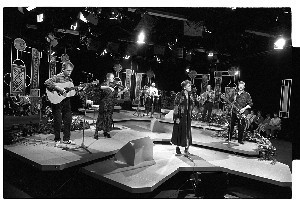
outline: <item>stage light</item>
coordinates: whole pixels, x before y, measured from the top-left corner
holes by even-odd
[[[43,13],[38,15],[37,16],[37,22],[43,22],[44,18],[44,14]]]
[[[188,68],[186,68],[186,72],[189,73],[190,71],[190,69]]]
[[[80,48],[77,48],[77,50],[80,50]]]
[[[161,63],[161,61],[159,57],[157,56],[155,56],[157,62],[160,63]]]
[[[80,12],[79,15],[79,19],[86,23],[88,22],[86,18],[84,16],[82,12]]]
[[[213,57],[214,53],[213,55],[213,52],[209,52],[208,55],[209,57]]]
[[[283,49],[285,45],[286,41],[284,38],[279,38],[274,44],[274,49]]]
[[[50,41],[50,46],[51,46],[55,47],[58,43],[58,42],[55,36],[51,33],[49,33],[45,38],[49,43]]]
[[[123,58],[127,60],[131,57],[129,55],[125,55]]]
[[[36,8],[37,7],[30,6],[26,8],[29,12],[30,11]]]
[[[71,28],[69,29],[76,30],[77,28],[77,23],[76,21],[75,25],[71,25]]]
[[[145,35],[143,31],[138,35],[138,39],[137,43],[142,44],[146,43],[145,42],[144,39],[145,41]]]
[[[107,49],[104,49],[102,53],[101,52],[100,56],[104,56],[107,52]]]

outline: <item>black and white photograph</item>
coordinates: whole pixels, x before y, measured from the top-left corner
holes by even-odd
[[[260,4],[256,0],[254,5],[238,3],[221,3],[173,1],[155,2],[145,4],[121,1],[100,1],[48,3],[19,2],[2,4],[2,76],[2,147],[3,186],[1,198],[6,200],[17,199],[258,199],[295,199],[297,192],[296,176],[297,148],[297,103],[296,72],[300,64],[295,61],[298,51],[294,43],[296,11],[291,3]]]

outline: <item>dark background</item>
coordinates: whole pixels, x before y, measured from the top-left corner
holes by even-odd
[[[292,64],[292,55],[291,41],[287,41],[288,47],[282,50],[273,50],[274,38],[247,33],[246,30],[253,30],[273,36],[283,34],[289,38],[291,37],[291,13],[290,8],[238,8],[234,10],[227,8],[154,8],[158,11],[184,17],[191,21],[201,22],[212,34],[204,32],[202,37],[191,37],[183,35],[183,22],[178,20],[151,16],[154,23],[146,39],[150,44],[141,46],[136,54],[128,60],[123,59],[126,48],[136,37],[143,13],[152,8],[135,8],[137,12],[129,12],[127,8],[101,8],[101,13],[97,13],[99,20],[98,25],[86,24],[81,22],[79,28],[80,36],[55,32],[54,30],[62,28],[69,29],[70,25],[76,21],[78,13],[86,8],[37,8],[29,12],[24,8],[24,15],[16,8],[4,8],[4,19],[3,74],[10,72],[11,58],[11,51],[14,60],[17,52],[13,46],[13,40],[18,37],[24,39],[28,46],[36,48],[43,53],[40,66],[40,87],[42,94],[45,90],[43,83],[48,77],[48,62],[47,51],[49,51],[49,44],[45,39],[46,34],[52,31],[58,39],[58,45],[53,49],[58,57],[67,52],[71,61],[75,66],[72,77],[76,86],[80,82],[86,82],[86,78],[82,71],[93,73],[93,79],[104,80],[106,72],[113,72],[113,64],[120,63],[124,69],[132,67],[136,72],[145,72],[152,68],[155,74],[155,81],[159,89],[169,91],[180,91],[180,82],[189,79],[185,71],[186,67],[201,73],[209,73],[212,77],[214,70],[227,70],[233,66],[238,66],[241,73],[239,80],[246,81],[246,90],[251,94],[254,104],[254,109],[261,110],[265,113],[279,112],[281,80],[295,77],[295,64]],[[153,57],[153,45],[166,46],[164,54],[159,56],[163,63],[157,63]],[[117,52],[101,56],[102,51],[107,47],[108,42],[118,42],[120,46]],[[30,74],[31,54],[23,53],[18,56],[25,62],[28,76]],[[216,51],[217,57],[212,60],[208,59],[207,53],[193,51],[198,48],[202,48],[207,51],[212,50]],[[81,39],[82,35],[93,40],[95,49],[88,48]],[[108,17],[112,11],[118,12],[123,18],[113,23]],[[184,48],[184,58],[178,58],[174,52],[175,48]],[[40,13],[44,13],[46,19],[41,23],[36,23],[36,15]],[[222,90],[230,81],[229,77],[223,77]],[[38,29],[27,29],[27,24],[36,25]],[[199,92],[201,80],[196,80],[195,84]],[[9,91],[9,87],[4,84],[4,93]],[[61,64],[57,62],[57,71],[60,71]],[[292,100],[296,90],[292,87]],[[192,50],[191,59],[186,53]],[[87,8],[95,12],[99,8]],[[125,80],[125,74],[121,74],[121,80]],[[167,48],[170,43],[173,50]],[[214,78],[210,81],[214,87]],[[293,102],[290,109],[294,109]],[[9,82],[9,77],[4,80]]]

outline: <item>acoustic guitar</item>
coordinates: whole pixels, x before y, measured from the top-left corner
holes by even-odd
[[[47,87],[46,92],[47,96],[49,100],[52,104],[57,104],[61,102],[63,100],[68,97],[71,97],[75,95],[77,90],[86,86],[86,85],[93,84],[98,84],[99,82],[98,80],[91,83],[85,83],[78,86],[73,86],[75,85],[71,82],[59,83],[55,83],[55,85],[66,90],[67,91],[63,94],[62,94],[56,90],[50,91]]]

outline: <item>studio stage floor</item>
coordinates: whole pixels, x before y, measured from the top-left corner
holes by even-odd
[[[192,128],[193,144],[190,148],[191,157],[175,156],[175,146],[160,143],[169,143],[172,131],[172,124],[167,120],[132,116],[133,112],[127,111],[123,111],[114,114],[115,127],[120,128],[111,132],[112,138],[108,139],[101,136],[98,140],[93,139],[94,126],[85,131],[85,136],[84,143],[92,153],[91,154],[80,148],[76,150],[76,145],[67,148],[55,147],[53,140],[53,135],[47,134],[41,134],[29,137],[22,142],[12,145],[8,145],[4,146],[4,151],[42,170],[48,171],[53,170],[60,170],[81,164],[86,164],[81,168],[81,172],[95,178],[109,183],[132,193],[143,193],[152,191],[179,171],[220,171],[253,179],[285,187],[291,187],[292,181],[290,168],[285,164],[278,162],[274,165],[269,161],[262,161],[258,159],[256,149],[258,144],[250,142],[241,145],[234,141],[230,143],[225,142],[224,138],[216,136],[218,129],[207,129],[211,127],[199,122],[194,122],[192,126],[198,126]],[[143,137],[148,137],[156,143],[153,148],[153,156],[154,160],[150,162],[144,162],[135,166],[116,163],[113,158],[109,158],[120,150],[125,145],[129,142]],[[71,139],[75,141],[77,145],[82,145],[82,135],[83,131],[71,131]],[[158,121],[159,132],[152,132],[150,125]],[[91,124],[94,118],[86,117]],[[87,163],[91,161],[95,162],[90,165]],[[102,158],[102,161],[95,161]]]

